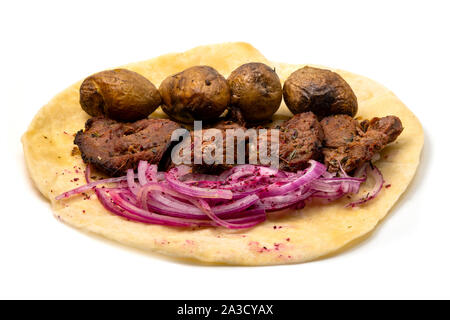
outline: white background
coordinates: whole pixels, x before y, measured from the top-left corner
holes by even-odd
[[[273,1],[140,1],[18,1],[2,2],[0,10],[0,74],[2,138],[2,170],[0,224],[0,298],[191,298],[232,299],[369,298],[449,298],[450,273],[449,142],[450,91],[449,8],[448,1]],[[418,174],[407,192],[373,234],[361,244],[337,256],[307,264],[269,267],[212,267],[187,264],[125,248],[75,230],[53,219],[48,202],[34,189],[26,171],[20,138],[38,109],[60,91],[74,82],[100,70],[200,45],[226,41],[248,41],[271,60],[296,63],[315,63],[349,70],[375,79],[394,91],[419,118],[425,128],[425,144]]]

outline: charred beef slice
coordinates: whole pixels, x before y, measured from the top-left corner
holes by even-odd
[[[323,132],[317,117],[311,112],[298,114],[281,124],[280,128],[268,130],[267,152],[270,157],[271,137],[271,130],[279,130],[279,150],[280,162],[279,160],[280,169],[288,171],[295,171],[306,168],[307,164],[310,159],[320,159],[321,155],[320,149],[322,144]],[[216,174],[232,167],[234,165],[226,164],[216,164],[210,165],[204,164],[193,165],[193,171],[198,172]],[[241,129],[245,132],[246,128],[234,122],[223,122],[215,126],[216,129],[220,129],[223,135],[224,143],[223,147],[224,153],[223,158],[226,162],[226,138],[225,140],[226,129]],[[245,147],[245,162],[248,163],[248,155],[249,157],[248,144]],[[237,162],[237,143],[236,139],[234,143],[235,149],[235,165]],[[207,141],[202,143],[202,151],[212,143]],[[258,136],[258,148],[261,144],[261,136]]]
[[[172,121],[164,119],[145,119],[130,123],[117,122],[117,121],[102,117],[95,117],[88,120],[85,125],[85,129],[79,131],[76,135],[74,142],[79,147],[84,162],[93,164],[98,169],[111,176],[120,176],[126,174],[127,169],[136,169],[140,160],[145,160],[153,164],[159,164],[165,153],[171,144],[171,135],[174,130],[180,128],[180,125]]]
[[[346,145],[354,140],[356,136],[361,133],[362,129],[360,126],[358,121],[347,115],[340,115],[330,116],[323,119],[320,123],[323,129],[324,135],[323,145],[327,147],[336,148]]]
[[[234,130],[241,129],[245,133],[246,128],[239,124],[230,120],[218,122],[202,130],[201,134],[202,134],[203,139],[201,147],[202,153],[206,151],[207,148],[213,148],[211,153],[214,157],[215,153],[215,143],[206,138],[205,135],[206,130],[211,129],[215,129],[219,130],[222,135],[223,141],[223,146],[222,144],[223,152],[223,164],[218,164],[214,163],[212,164],[208,164],[203,162],[200,164],[194,164],[194,136],[195,132],[193,129],[191,132],[191,153],[190,155],[193,172],[201,173],[214,174],[219,174],[224,171],[234,166],[237,162],[237,152],[238,148],[237,146],[238,142],[236,138],[234,140],[234,156],[235,154],[234,164],[226,164],[226,146],[227,148],[226,134],[227,130],[233,131]],[[246,156],[245,160],[247,163],[248,156],[247,158],[248,151],[247,140],[244,141],[245,145],[244,147]],[[174,163],[170,163],[169,169],[174,167],[176,165]],[[182,156],[181,151],[180,152],[180,156]]]
[[[295,171],[306,168],[308,161],[312,159],[319,160],[321,156],[320,149],[322,145],[323,136],[323,131],[317,118],[312,112],[306,112],[295,115],[280,126],[279,143],[279,164],[281,170],[290,171]]]
[[[239,123],[232,120],[221,120],[212,125],[207,127],[206,129],[212,128],[222,130],[233,129],[243,129],[245,132],[245,125],[243,125]]]
[[[324,161],[328,168],[328,171],[333,172],[339,171],[341,166],[345,172],[350,172],[361,165],[365,162],[371,160],[374,155],[380,151],[389,143],[393,142],[403,130],[402,124],[399,118],[395,116],[388,116],[381,118],[374,118],[369,121],[364,121],[361,123],[349,116],[345,115],[335,115],[322,119],[320,123],[323,129],[324,135],[324,147],[322,150],[324,157]]]

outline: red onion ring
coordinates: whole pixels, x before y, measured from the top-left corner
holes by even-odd
[[[334,201],[346,195],[357,193],[369,174],[375,179],[375,186],[363,199],[345,205],[349,207],[359,206],[376,197],[379,193],[384,182],[380,171],[374,166],[367,163],[357,170],[353,177],[342,173],[340,177],[327,172],[324,165],[316,161],[310,161],[310,166],[305,170],[297,173],[285,172],[273,168],[251,165],[239,165],[218,176],[203,175],[192,173],[190,168],[185,166],[176,167],[165,173],[158,172],[156,165],[150,165],[145,160],[138,163],[137,174],[130,169],[124,177],[105,179],[92,182],[90,178],[90,166],[87,166],[85,173],[87,184],[56,196],[57,201],[93,189],[102,205],[112,213],[132,221],[178,227],[214,227],[218,226],[233,229],[248,228],[265,221],[267,212],[288,208],[299,209],[303,208],[308,200],[315,198],[325,201]],[[98,184],[116,184],[116,186],[97,188]]]

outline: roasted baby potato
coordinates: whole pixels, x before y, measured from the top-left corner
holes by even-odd
[[[90,76],[83,81],[80,88],[80,102],[81,106],[89,115],[94,116],[105,115],[110,118],[119,121],[133,121],[145,118],[155,110],[156,110],[161,103],[161,97],[157,89],[149,80],[137,73],[126,69],[115,69],[100,72]]]
[[[358,108],[357,99],[353,91],[347,82],[338,74],[329,70],[311,67],[306,66],[292,73],[285,82],[283,88],[283,95],[285,103],[292,113],[296,114],[311,111],[320,118],[336,114],[347,114],[351,116],[355,116]]]
[[[250,123],[261,122],[271,120],[272,115],[278,110],[282,99],[282,89],[280,79],[272,68],[262,63],[257,63],[253,62],[242,65],[233,71],[228,78],[228,82],[231,92],[231,105],[240,109],[245,120]]]
[[[167,115],[177,121],[184,123],[191,123],[195,120],[212,120],[217,118],[224,112],[230,101],[230,89],[224,77],[211,67],[207,66],[194,66],[174,75],[167,77],[161,84],[159,88],[163,102],[162,108]]]

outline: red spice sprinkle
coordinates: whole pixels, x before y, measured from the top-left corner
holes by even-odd
[[[258,251],[261,253],[264,251],[269,251],[269,249],[268,248],[264,246],[263,248]]]
[[[81,194],[84,196],[83,200],[87,200],[91,198],[90,197],[88,194],[84,193]]]
[[[391,184],[388,184],[384,187],[387,188],[391,187]]]
[[[85,210],[81,211],[84,213],[85,213]]]
[[[289,242],[290,240],[290,238],[286,238],[286,241]]]
[[[79,178],[75,178],[72,180],[77,181],[79,180]]]

